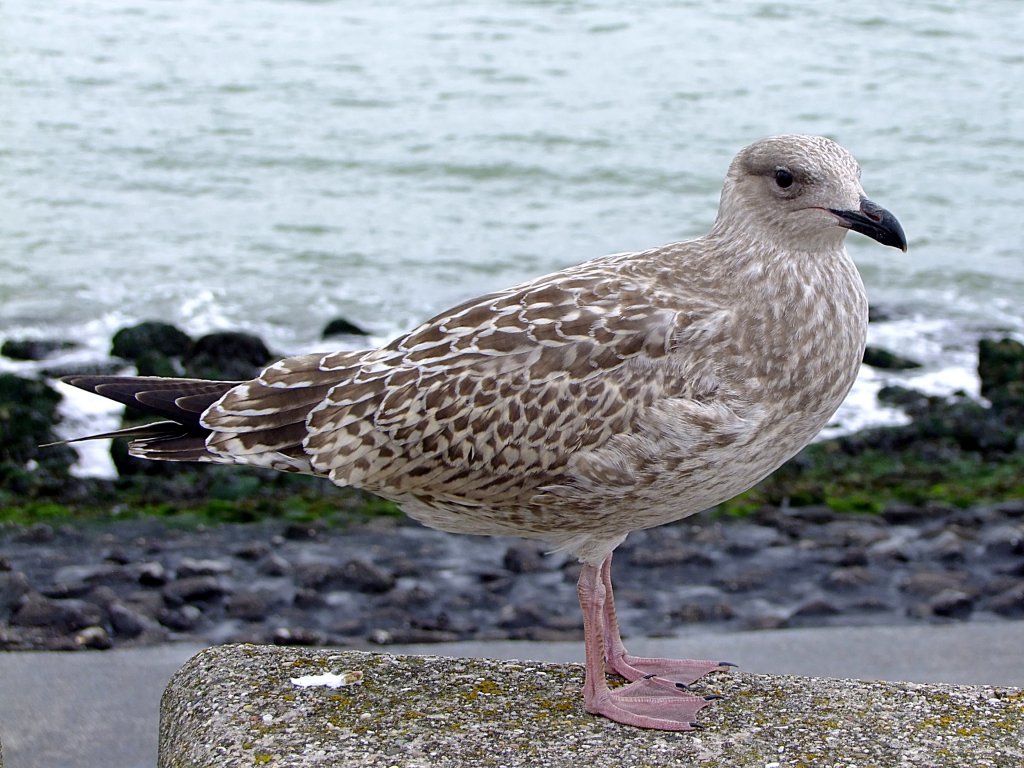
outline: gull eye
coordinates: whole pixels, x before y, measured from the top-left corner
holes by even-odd
[[[776,185],[780,188],[785,189],[791,187],[794,181],[794,178],[791,172],[785,168],[777,168],[774,173],[774,178]]]

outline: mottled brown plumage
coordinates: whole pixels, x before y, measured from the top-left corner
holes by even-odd
[[[863,196],[857,163],[844,149],[824,138],[782,135],[744,148],[730,166],[715,227],[703,238],[640,252],[611,255],[465,302],[379,349],[285,358],[250,382],[183,386],[177,400],[172,386],[143,380],[134,399],[172,419],[179,410],[188,433],[135,440],[131,452],[147,458],[246,464],[328,476],[334,483],[362,488],[399,502],[410,515],[430,526],[454,532],[517,535],[543,539],[578,555],[586,565],[580,587],[587,624],[589,709],[638,726],[684,728],[702,703],[677,701],[643,678],[642,670],[702,674],[719,665],[686,667],[704,662],[626,663],[610,597],[610,554],[629,532],[681,519],[740,493],[767,475],[812,439],[839,406],[856,377],[865,343],[867,304],[862,282],[842,243],[847,229],[853,228],[885,243],[906,247],[898,222]],[[591,661],[597,644],[616,670],[638,680],[632,693],[616,694],[614,706]],[[131,385],[73,378],[71,384],[115,392],[123,403]],[[677,709],[665,718],[652,713],[661,706]]]

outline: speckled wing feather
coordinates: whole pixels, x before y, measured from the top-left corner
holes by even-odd
[[[336,371],[323,370],[320,366],[323,354],[310,354],[284,359],[264,370],[257,379],[239,384],[229,391],[203,414],[200,423],[211,432],[205,440],[210,461],[267,467],[278,470],[316,474],[303,445],[307,432],[306,424],[309,414],[339,382]],[[339,354],[356,360],[361,353]]]
[[[677,348],[687,326],[713,315],[715,307],[685,305],[678,292],[660,292],[650,278],[630,272],[638,254],[620,254],[469,301],[431,320],[379,350],[289,358],[269,367],[257,380],[236,387],[204,415],[202,424],[213,431],[207,446],[214,453],[260,463],[260,455],[284,451],[299,461],[295,445],[301,442],[310,471],[328,475],[336,483],[364,488],[386,496],[427,506],[520,508],[533,506],[539,492],[567,496],[590,484],[627,490],[640,479],[628,456],[605,450],[621,439],[643,440],[641,415],[659,401],[706,397],[713,388]],[[695,413],[658,413],[659,420],[669,419],[680,433],[692,419],[693,442],[721,432],[711,421],[734,417],[697,403]]]

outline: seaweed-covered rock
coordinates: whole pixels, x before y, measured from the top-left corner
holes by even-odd
[[[909,412],[921,412],[927,409],[930,400],[927,395],[916,390],[897,385],[888,385],[882,387],[877,394],[877,399],[882,403],[901,408]]]
[[[982,394],[987,397],[992,391],[1014,385],[1024,385],[1024,344],[1008,338],[1000,340],[982,339],[979,343],[979,372]]]
[[[1017,445],[1018,431],[1004,421],[999,414],[967,398],[959,398],[950,403],[943,403],[937,397],[927,411],[914,416],[913,431],[920,439],[929,440],[952,438],[962,451],[978,452],[983,455],[1013,452]]]
[[[730,513],[742,513],[763,504],[795,506],[825,504],[835,510],[879,512],[895,502],[921,506],[936,500],[962,507],[976,499],[996,501],[1021,497],[1024,490],[1024,402],[1012,398],[1012,384],[992,395],[992,408],[963,394],[947,397],[931,396],[900,387],[885,387],[879,393],[879,400],[900,407],[912,420],[908,424],[871,428],[808,446],[759,485],[723,506]],[[961,554],[954,545],[944,551],[944,556],[955,560]]]
[[[894,452],[913,450],[919,451],[930,442],[934,446],[944,439],[953,450],[979,452],[984,455],[994,453],[1012,453],[1018,448],[1020,431],[1019,424],[1008,418],[1006,413],[996,408],[989,408],[966,396],[943,397],[931,396],[900,386],[887,386],[878,391],[878,399],[882,402],[899,407],[911,417],[913,423],[903,426],[867,430],[842,439],[846,444],[867,447],[875,447]]]
[[[921,363],[911,359],[896,354],[884,349],[876,347],[869,346],[865,348],[863,359],[863,363],[874,368],[888,370],[904,370],[917,368],[921,368]]]
[[[21,377],[13,374],[0,374],[0,487],[16,493],[29,495],[61,483],[67,478],[69,469],[75,458],[74,452],[66,446],[55,446],[43,449],[39,446],[56,440],[53,429],[60,418],[56,410],[62,396],[43,381]]]
[[[142,354],[134,360],[137,375],[144,376],[178,377],[183,375],[185,371],[181,361],[180,357],[165,355],[156,351]]]
[[[52,430],[58,418],[56,410],[62,396],[44,382],[11,374],[0,374],[0,460],[17,462],[23,464],[38,455],[38,444],[55,439]]]
[[[74,342],[62,340],[50,339],[18,340],[8,339],[0,348],[0,354],[15,360],[26,360],[35,361],[42,360],[57,352],[75,347]]]
[[[115,334],[112,341],[111,354],[134,362],[145,356],[158,355],[165,357],[181,357],[189,351],[192,341],[188,335],[173,325],[157,321],[145,321],[136,325],[120,329]]]
[[[996,410],[1002,412],[1003,418],[1019,427],[1024,425],[1024,344],[1008,338],[998,340],[982,339],[979,343],[979,354],[978,371],[981,384],[981,394],[990,400]]]
[[[884,322],[889,321],[893,319],[893,314],[891,308],[874,304],[870,304],[868,308],[868,319],[869,323]]]
[[[210,379],[234,380],[252,378],[273,356],[259,337],[239,332],[219,332],[204,336],[194,342],[171,325],[148,322],[118,332],[115,338],[115,353],[119,350],[124,355],[132,354],[139,375],[165,376],[188,376]],[[208,467],[138,459],[128,455],[127,440],[117,439],[111,443],[111,458],[120,476],[177,477],[204,475]],[[157,419],[128,409],[121,426],[130,427]],[[145,349],[135,344],[144,341],[147,333],[152,333],[153,348]]]
[[[363,336],[368,335],[368,332],[359,326],[344,318],[339,317],[330,321],[323,330],[322,335],[324,339],[337,336],[350,335],[359,335]]]
[[[226,380],[244,380],[254,377],[264,365],[272,361],[273,355],[261,339],[254,335],[241,332],[215,332],[202,337],[195,342],[184,359],[185,369],[188,375],[198,378]]]

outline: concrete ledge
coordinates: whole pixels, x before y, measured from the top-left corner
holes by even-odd
[[[715,766],[794,768],[798,766],[898,766],[902,768],[976,767],[1019,768],[1024,762],[1024,689],[857,681],[739,673],[709,677],[695,688],[727,697],[701,712],[702,731],[678,734],[630,729],[584,713],[579,692],[583,674],[581,666],[239,645],[208,648],[195,656],[171,678],[161,703],[160,768],[351,766],[413,768],[564,766]],[[292,677],[361,671],[363,682],[338,688],[295,686]]]

